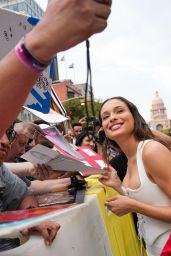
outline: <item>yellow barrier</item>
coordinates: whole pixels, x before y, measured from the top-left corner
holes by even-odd
[[[140,243],[136,234],[135,228],[132,216],[132,214],[127,214],[121,217],[119,217],[112,213],[108,211],[104,205],[106,201],[106,199],[111,197],[117,194],[113,189],[107,187],[103,188],[105,187],[98,181],[98,175],[93,175],[87,178],[88,184],[91,187],[87,190],[86,195],[92,194],[96,194],[97,195],[99,204],[108,233],[112,252],[113,256],[139,256],[140,254],[141,249],[140,247]],[[143,255],[146,256],[146,252],[143,248]]]

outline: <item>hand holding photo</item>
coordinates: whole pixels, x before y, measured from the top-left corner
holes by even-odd
[[[52,170],[57,171],[64,171],[79,172],[83,172],[85,171],[90,173],[91,174],[98,173],[102,172],[102,169],[100,169],[99,165],[93,166],[83,157],[83,161],[80,161],[73,158],[65,155],[56,150],[53,150],[49,148],[39,144],[38,144],[30,150],[25,153],[20,157],[36,165],[39,164],[46,164],[50,166],[51,166]],[[86,162],[86,164],[83,163]]]
[[[68,154],[78,159],[82,159],[83,158],[81,154],[80,154],[72,148],[72,147],[63,136],[55,126],[50,126],[47,128],[43,129],[44,133],[46,134],[45,137],[49,140],[56,145],[57,149],[61,150],[61,149],[67,153]]]

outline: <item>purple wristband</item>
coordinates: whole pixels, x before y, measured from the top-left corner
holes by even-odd
[[[33,71],[39,73],[46,69],[50,63],[50,62],[47,64],[42,63],[37,59],[33,56],[32,55],[27,49],[24,42],[24,38],[22,38],[15,47],[15,51],[16,55],[21,62],[27,67]]]

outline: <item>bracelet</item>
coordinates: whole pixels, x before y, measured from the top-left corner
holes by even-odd
[[[126,196],[130,195],[129,194],[127,190],[124,186],[121,186],[121,188],[123,192],[124,195]]]
[[[26,47],[25,45],[24,38],[22,38],[15,47],[15,51],[16,55],[21,62],[27,67],[33,71],[37,72],[37,73],[41,72],[46,69],[49,65],[51,61],[50,61],[47,63],[43,63],[32,55]]]

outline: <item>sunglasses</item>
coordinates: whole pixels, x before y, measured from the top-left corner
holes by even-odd
[[[11,145],[14,141],[15,141],[17,133],[13,130],[15,129],[9,128],[6,130],[6,134]]]

